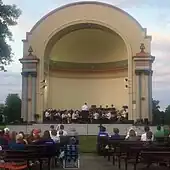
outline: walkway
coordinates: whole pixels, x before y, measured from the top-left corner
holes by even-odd
[[[113,166],[111,160],[109,163],[106,158],[105,160],[104,157],[100,156],[90,155],[82,155],[80,161],[81,159],[80,164],[80,170],[119,170],[117,166]],[[161,170],[166,170],[169,168],[163,167],[159,167],[161,168],[155,167],[150,167],[149,170],[156,170],[154,169]],[[138,166],[137,170],[148,170],[146,167],[145,169],[142,165],[142,169],[141,167],[139,168]],[[133,170],[133,166],[128,166],[128,170]],[[123,166],[121,170],[124,170],[124,168]],[[60,170],[60,168],[57,168],[57,170]]]

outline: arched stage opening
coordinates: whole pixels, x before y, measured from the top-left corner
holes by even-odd
[[[118,34],[106,27],[100,25],[88,23],[78,24],[72,25],[63,29],[53,36],[46,48],[45,57],[46,57],[45,62],[46,79],[48,79],[48,86],[49,90],[46,96],[48,98],[47,102],[48,108],[71,109],[80,109],[82,104],[86,102],[92,105],[100,106],[100,105],[104,106],[113,104],[120,108],[125,104],[128,105],[128,89],[125,88],[124,82],[124,78],[128,76],[128,60],[126,46],[123,40]],[[124,96],[122,100],[122,96]]]

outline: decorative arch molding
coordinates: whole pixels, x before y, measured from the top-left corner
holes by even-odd
[[[94,1],[84,1],[80,2],[76,2],[67,4],[53,10],[41,18],[32,28],[30,32],[31,33],[46,19],[51,15],[55,13],[70,7],[80,5],[97,5],[106,7],[110,8],[114,10],[116,10],[124,14],[125,15],[126,15],[132,20],[136,23],[141,30],[143,30],[146,28],[143,28],[139,22],[132,16],[128,13],[121,9],[117,7],[107,3]]]

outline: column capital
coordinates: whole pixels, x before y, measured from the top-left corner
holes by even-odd
[[[37,77],[37,72],[33,72],[29,74],[32,76],[33,77]]]
[[[153,71],[151,70],[135,70],[135,74],[138,75],[142,74],[143,73],[145,75],[152,75],[153,73]]]
[[[153,73],[153,71],[151,70],[144,70],[144,74],[147,75],[152,75]]]
[[[140,70],[135,70],[135,74],[138,75],[139,75],[143,72]]]
[[[21,72],[21,75],[24,77],[28,77],[29,75],[29,73],[27,72]]]

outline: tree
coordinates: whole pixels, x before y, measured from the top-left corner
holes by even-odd
[[[7,42],[7,40],[12,40],[12,34],[9,28],[11,26],[13,26],[17,24],[17,20],[21,14],[21,10],[16,7],[16,5],[7,5],[3,4],[2,0],[0,0],[0,63],[1,67],[0,65],[1,71],[2,70],[6,71],[5,70],[3,66],[3,65],[7,65],[11,63],[12,61],[12,56],[13,56],[11,47],[10,46]]]
[[[160,101],[158,100],[153,100],[152,98],[152,108],[153,112],[159,111],[160,107],[159,105]]]
[[[170,105],[168,105],[165,110],[165,122],[166,124],[170,124]]]
[[[164,115],[159,109],[160,109],[159,103],[161,102],[158,100],[156,100],[152,99],[152,108],[153,120],[153,124],[162,124],[163,123]]]
[[[169,104],[165,110],[165,113],[170,114],[170,106]]]
[[[13,122],[17,120],[20,120],[21,116],[21,100],[19,96],[17,95],[19,94],[9,94],[6,99],[5,103],[6,107],[5,108],[4,115],[8,117],[7,118],[8,122]]]

